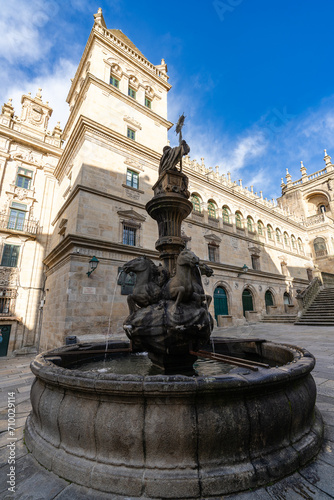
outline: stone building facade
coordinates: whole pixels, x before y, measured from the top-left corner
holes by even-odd
[[[3,105],[0,117],[0,235],[1,242],[0,253],[0,327],[3,339],[0,345],[0,355],[6,355],[7,351],[25,351],[37,344],[42,318],[40,304],[45,276],[43,260],[48,250],[51,227],[53,204],[56,182],[54,170],[61,156],[61,130],[57,124],[52,133],[47,130],[48,121],[53,111],[47,103],[43,103],[40,89],[36,96],[22,95],[22,108],[20,118],[15,116],[11,100]]]
[[[127,309],[126,295],[132,288],[131,278],[118,273],[125,261],[144,254],[158,262],[154,243],[158,237],[157,224],[146,214],[145,205],[153,196],[152,188],[158,177],[159,160],[167,140],[167,132],[172,125],[167,118],[167,95],[170,88],[166,64],[152,65],[120,30],[107,29],[101,10],[99,10],[67,98],[71,113],[63,132],[57,126],[51,135],[45,130],[51,110],[40,97],[23,96],[22,119],[15,119],[10,102],[3,106],[1,131],[3,184],[1,200],[4,217],[15,207],[15,197],[27,206],[27,220],[36,222],[38,229],[34,234],[3,224],[3,243],[7,237],[13,246],[18,238],[26,245],[20,252],[22,262],[18,267],[1,264],[0,272],[19,275],[19,283],[32,288],[19,288],[14,316],[9,317],[17,329],[11,334],[10,349],[17,349],[38,343],[43,350],[63,344],[67,336],[76,335],[81,341],[121,332]],[[293,182],[288,174],[278,204],[232,180],[230,174],[222,174],[188,157],[184,158],[183,169],[188,176],[194,211],[183,223],[183,235],[187,246],[214,269],[214,276],[203,279],[206,292],[215,297],[210,308],[222,325],[237,324],[260,319],[263,314],[296,312],[296,291],[307,287],[315,269],[333,272],[333,211],[334,173],[330,158],[326,153],[324,169],[308,177],[302,165],[302,180]],[[16,176],[22,175],[20,168],[33,172],[34,182],[23,195]],[[89,262],[94,255],[99,260],[96,270],[88,276]],[[21,147],[18,138],[19,134],[25,137]],[[23,258],[30,262],[30,267],[23,264]],[[15,141],[9,139],[16,129]],[[37,120],[38,107],[41,122]]]

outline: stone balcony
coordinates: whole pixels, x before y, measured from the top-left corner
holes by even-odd
[[[333,220],[324,213],[320,213],[322,214],[317,214],[313,216],[308,217],[303,223],[306,227],[314,226],[320,224],[326,223],[329,224],[333,224]]]
[[[40,233],[39,221],[32,219],[22,221],[14,220],[8,215],[4,215],[0,214],[0,230],[4,230],[7,232],[22,233],[26,233],[30,235],[36,235]]]

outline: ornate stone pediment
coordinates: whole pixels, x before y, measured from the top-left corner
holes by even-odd
[[[144,169],[142,165],[141,165],[136,161],[129,157],[128,157],[124,160],[124,164],[125,164],[131,167],[136,170],[143,171],[144,171]]]
[[[125,211],[119,210],[117,213],[122,219],[127,220],[131,220],[135,222],[144,222],[146,219],[146,217],[145,217],[131,209],[132,210],[123,210]]]
[[[205,235],[204,238],[209,241],[210,244],[213,244],[219,246],[219,245],[221,242],[223,240],[216,235],[212,233],[211,234]]]
[[[135,128],[141,130],[142,128],[142,127],[141,123],[136,120],[132,117],[125,115],[127,116],[124,116],[123,120],[131,125]]]
[[[251,254],[255,255],[259,255],[261,253],[261,249],[257,247],[253,246],[251,247],[249,247],[248,250],[249,250]]]

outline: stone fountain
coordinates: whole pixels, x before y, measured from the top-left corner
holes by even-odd
[[[159,238],[156,244],[163,265],[156,266],[150,259],[140,257],[124,264],[124,272],[136,272],[137,281],[132,295],[128,296],[129,314],[123,325],[130,342],[108,341],[107,350],[105,344],[80,344],[63,347],[38,355],[30,367],[36,377],[31,390],[32,412],[26,423],[25,440],[30,451],[41,464],[63,478],[94,489],[112,494],[113,498],[206,499],[261,486],[291,473],[315,456],[321,446],[323,427],[321,417],[315,406],[316,387],[311,374],[315,361],[310,353],[298,347],[272,343],[259,339],[214,339],[215,353],[210,352],[209,341],[213,322],[208,310],[209,299],[204,292],[200,276],[213,272],[191,252],[185,249],[181,233],[181,223],[191,212],[187,178],[182,171],[182,156],[190,151],[180,136],[180,145],[176,148],[165,147],[160,163],[159,178],[154,187],[154,197],[147,205],[147,212],[158,222]],[[76,367],[84,361],[116,356],[132,356],[146,350],[158,374],[152,375],[120,374],[80,370]],[[225,375],[196,376],[192,365],[199,355],[230,363],[233,368]]]

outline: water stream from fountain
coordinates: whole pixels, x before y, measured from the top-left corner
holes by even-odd
[[[106,342],[104,358],[104,362],[105,362],[107,357],[108,343],[108,339],[111,329],[111,323],[113,308],[115,297],[118,281],[122,271],[119,271],[116,277],[112,298],[110,312],[108,323],[108,327],[105,338]]]
[[[215,347],[214,340],[212,336],[212,330],[210,318],[209,307],[207,299],[207,295],[205,292],[203,284],[202,277],[199,265],[197,264],[196,263],[197,272],[199,273],[200,279],[204,293],[205,301],[206,308],[209,320],[210,339],[210,342],[212,346],[212,351],[215,355]]]

